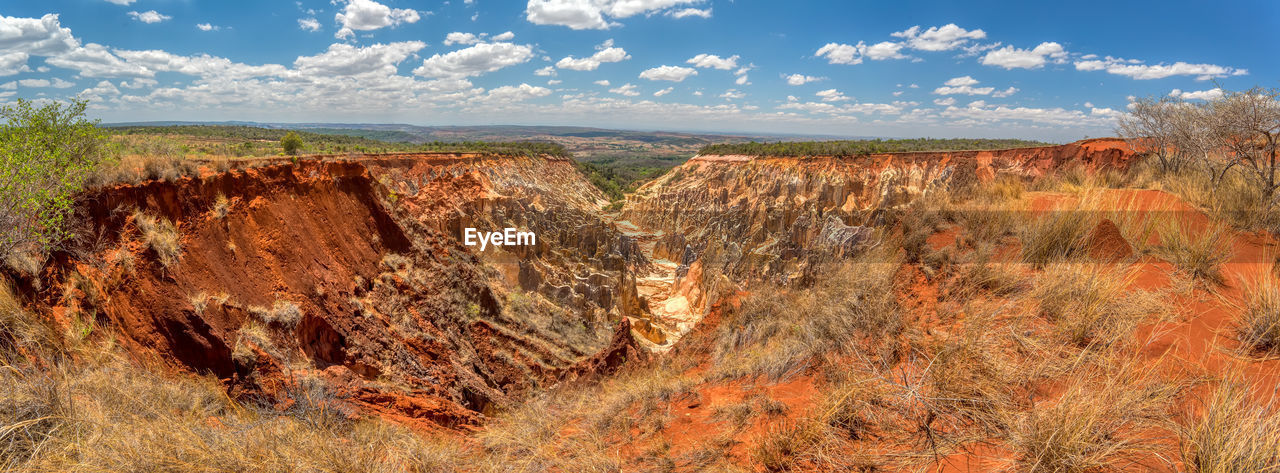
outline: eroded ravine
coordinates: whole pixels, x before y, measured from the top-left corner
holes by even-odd
[[[286,403],[309,385],[322,385],[356,409],[413,424],[455,427],[480,424],[487,414],[560,381],[626,358],[611,355],[632,342],[654,352],[667,352],[700,323],[719,292],[761,280],[801,284],[826,262],[851,255],[867,240],[867,212],[904,204],[934,188],[999,172],[1032,175],[1071,160],[1094,163],[1124,160],[1131,153],[1088,141],[1059,147],[987,152],[911,153],[850,158],[764,158],[699,156],[633,194],[617,215],[602,212],[606,199],[564,158],[473,155],[447,153],[308,158],[296,163],[282,160],[191,178],[112,187],[85,194],[77,205],[86,227],[45,272],[19,282],[30,307],[69,328],[91,321],[115,327],[130,352],[157,358],[179,370],[217,375],[234,395]],[[534,245],[476,247],[463,243],[465,229],[517,229],[538,235]],[[167,266],[153,228],[141,224],[146,218],[173,221],[179,249]]]

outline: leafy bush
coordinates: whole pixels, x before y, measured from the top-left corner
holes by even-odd
[[[303,146],[303,140],[296,132],[290,131],[280,141],[282,148],[287,155],[296,155]]]
[[[66,104],[53,102],[38,108],[28,101],[20,99],[13,105],[0,108],[0,115],[8,122],[0,127],[0,260],[18,251],[37,252],[44,251],[60,243],[70,236],[66,221],[73,204],[72,194],[80,190],[89,174],[106,158],[105,134],[92,122],[85,119],[86,102],[77,101]]]

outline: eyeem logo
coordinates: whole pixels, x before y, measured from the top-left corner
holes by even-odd
[[[536,244],[536,236],[534,232],[521,232],[514,228],[506,228],[500,232],[496,231],[487,233],[478,231],[474,228],[466,228],[464,231],[464,244],[467,246],[474,246],[479,245],[481,252],[485,250],[487,246],[491,245],[498,246],[528,246]]]

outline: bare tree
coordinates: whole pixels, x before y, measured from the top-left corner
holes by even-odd
[[[1275,194],[1280,185],[1280,164],[1277,160],[1280,143],[1280,90],[1256,88],[1240,92],[1227,92],[1225,96],[1211,103],[1213,125],[1228,167],[1238,167],[1257,185],[1268,205],[1272,205]]]
[[[1186,104],[1180,100],[1167,97],[1154,98],[1149,97],[1136,99],[1131,106],[1130,111],[1119,119],[1117,133],[1131,143],[1135,149],[1149,153],[1157,159],[1162,171],[1176,171],[1183,166],[1182,154],[1175,143],[1178,137],[1178,122],[1181,117],[1179,109]]]

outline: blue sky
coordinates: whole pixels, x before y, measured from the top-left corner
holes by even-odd
[[[1177,94],[1191,100],[1214,96],[1218,88],[1276,87],[1280,74],[1274,33],[1280,26],[1280,2],[1021,2],[917,2],[658,0],[401,1],[397,0],[211,1],[190,0],[0,0],[0,100],[85,98],[94,116],[108,122],[149,120],[407,123],[425,125],[514,124],[578,125],[647,130],[808,133],[855,136],[1016,137],[1063,141],[1109,134],[1132,96]]]

